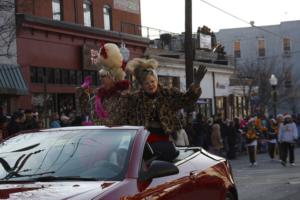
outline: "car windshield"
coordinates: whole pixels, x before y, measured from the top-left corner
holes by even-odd
[[[70,130],[44,131],[19,135],[0,144],[0,179],[3,181],[45,180],[41,178],[52,177],[48,180],[54,180],[54,177],[61,181],[65,176],[67,180],[73,179],[84,180],[123,180],[128,167],[128,162],[131,149],[136,130],[102,129],[82,129],[78,130]]]

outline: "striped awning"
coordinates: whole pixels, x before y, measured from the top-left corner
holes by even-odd
[[[28,89],[22,73],[21,68],[19,65],[7,64],[0,64],[0,94],[19,95],[24,95],[28,94]]]

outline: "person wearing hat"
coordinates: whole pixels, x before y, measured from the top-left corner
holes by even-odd
[[[268,153],[271,159],[271,161],[274,161],[276,145],[277,143],[278,130],[277,123],[275,119],[270,119],[269,121],[267,134],[268,146]]]
[[[101,85],[97,92],[95,106],[96,115],[100,124],[109,126],[122,125],[124,124],[123,120],[126,119],[124,115],[126,107],[126,94],[129,90],[130,86],[130,82],[127,80],[125,80],[124,61],[120,52],[119,48],[116,44],[108,43],[101,47],[99,58],[98,57],[98,62],[102,68],[99,72],[100,77]]]
[[[284,120],[283,124],[280,125],[279,130],[279,134],[278,139],[280,143],[281,147],[281,161],[282,159],[281,164],[284,166],[286,166],[287,157],[289,156],[289,161],[292,166],[296,165],[295,164],[294,146],[298,138],[298,131],[296,125],[293,121],[291,115],[287,114],[283,117],[285,119]]]
[[[129,95],[127,121],[131,125],[145,126],[150,133],[148,138],[148,142],[151,146],[154,152],[158,155],[158,159],[169,161],[171,161],[176,158],[179,153],[176,149],[173,143],[169,140],[169,136],[174,134],[177,131],[181,129],[180,122],[177,115],[179,110],[186,107],[188,105],[193,105],[199,97],[201,93],[200,83],[207,71],[205,66],[200,66],[195,74],[195,79],[194,83],[186,93],[183,93],[174,88],[163,88],[158,82],[158,76],[155,69],[158,67],[158,62],[154,59],[145,59],[135,58],[127,64],[126,68],[134,77],[137,81],[140,87],[138,91]]]

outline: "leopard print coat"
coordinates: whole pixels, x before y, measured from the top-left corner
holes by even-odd
[[[185,108],[189,105],[193,105],[199,97],[201,93],[201,89],[198,87],[194,87],[189,90],[185,93],[183,93],[173,88],[170,89],[159,87],[158,92],[156,96],[151,98],[142,91],[139,91],[130,95],[128,98],[128,112],[127,116],[128,124],[131,125],[144,126],[148,129],[151,121],[155,118],[155,115],[158,115],[159,121],[160,124],[165,133],[170,134],[182,128],[181,127],[180,121],[177,116],[180,109]]]

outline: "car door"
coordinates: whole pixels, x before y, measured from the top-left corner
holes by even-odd
[[[190,177],[190,172],[193,168],[189,161],[176,166],[179,168],[179,173],[174,175],[166,176],[158,178],[153,178],[152,180],[148,180],[144,181],[138,180],[137,183],[139,189],[139,193],[128,199],[144,199],[175,200],[180,200],[187,199],[191,200],[198,199],[198,197],[194,195],[195,191],[195,186],[193,182]],[[151,157],[153,153],[149,145],[145,145],[143,160],[141,168],[141,172],[147,171],[147,162],[151,162]]]

